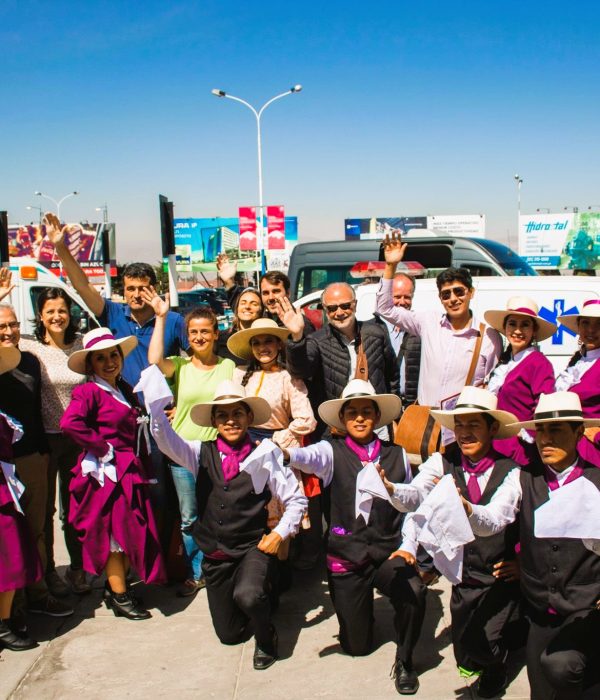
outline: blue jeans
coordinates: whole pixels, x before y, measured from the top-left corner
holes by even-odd
[[[188,575],[198,581],[202,576],[202,563],[204,556],[191,534],[192,528],[198,516],[194,476],[185,468],[171,463],[170,468],[179,504],[181,520],[181,528],[184,551],[188,566]]]

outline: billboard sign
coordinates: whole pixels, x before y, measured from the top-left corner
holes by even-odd
[[[475,215],[432,215],[427,217],[427,228],[433,230],[442,235],[457,237],[485,238],[486,219],[484,215],[477,214]]]
[[[285,231],[284,206],[267,206],[267,248],[270,250],[285,250]]]
[[[84,222],[68,224],[65,239],[68,247],[88,277],[95,278],[104,278],[102,247],[103,230],[107,230],[108,234],[111,269],[116,267],[115,224],[110,223],[106,224],[102,223],[94,224]],[[26,225],[10,225],[8,229],[9,258],[27,257],[35,259],[56,274],[60,275],[60,263],[53,243],[47,238],[45,224],[30,224]]]
[[[239,207],[239,249],[243,251],[257,250],[257,230],[256,207]]]
[[[550,268],[578,270],[600,270],[600,212],[567,213],[562,212],[554,214],[521,215],[519,219],[519,253],[533,268]]]
[[[440,215],[379,218],[381,217],[345,219],[345,240],[378,240],[382,238],[393,230],[399,230],[405,233],[412,231],[417,234],[419,230],[435,231],[441,235],[449,235],[457,237],[470,237],[485,238],[485,215]]]

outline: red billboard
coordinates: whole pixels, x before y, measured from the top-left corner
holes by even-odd
[[[245,207],[239,207],[239,249],[243,251],[257,250],[257,229],[256,208],[247,206]]]
[[[284,206],[267,206],[267,218],[268,250],[281,250],[285,249],[285,223]]]

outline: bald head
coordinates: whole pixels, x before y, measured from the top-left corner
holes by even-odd
[[[349,338],[353,338],[356,333],[356,320],[355,316],[356,304],[356,299],[354,290],[348,283],[332,283],[326,287],[321,298],[323,307],[326,313],[329,324]]]
[[[414,295],[415,285],[414,280],[406,274],[399,273],[393,278],[392,291],[392,297],[394,306],[400,307],[411,310]]]

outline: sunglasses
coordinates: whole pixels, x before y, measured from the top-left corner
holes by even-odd
[[[354,304],[354,300],[349,302],[346,302],[338,304],[326,305],[325,308],[328,314],[332,314],[336,312],[340,307],[343,311],[347,311],[352,309]]]
[[[449,300],[453,294],[458,298],[462,298],[466,295],[469,290],[466,287],[460,286],[449,288],[441,291],[439,295],[441,300]]]

